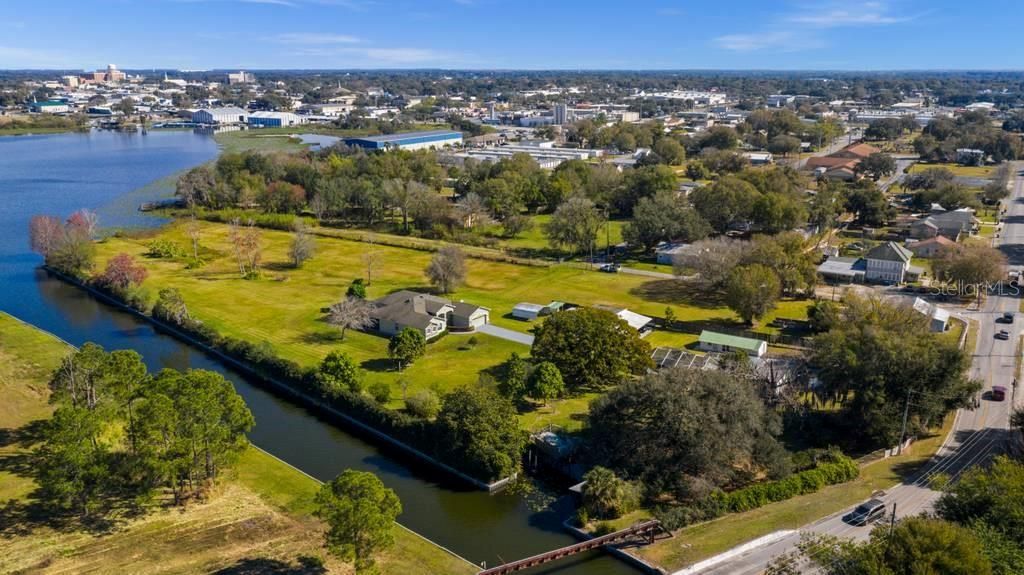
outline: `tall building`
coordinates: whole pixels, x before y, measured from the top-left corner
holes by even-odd
[[[251,73],[240,71],[236,73],[227,73],[228,85],[241,84],[251,84],[256,82],[255,76]]]
[[[496,107],[496,102],[494,101],[487,102],[488,118],[490,120],[497,120]]]
[[[571,112],[567,104],[559,103],[554,105],[553,120],[553,124],[558,125],[563,125],[570,122],[572,120],[571,116]]]
[[[105,80],[109,82],[120,82],[126,80],[126,74],[123,72],[117,69],[116,65],[112,64],[108,64],[105,76]]]

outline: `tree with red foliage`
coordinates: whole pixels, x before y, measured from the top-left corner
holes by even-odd
[[[122,290],[140,284],[146,279],[148,272],[143,266],[138,264],[130,254],[120,253],[109,261],[103,273],[97,278],[97,282],[111,289]]]
[[[304,188],[298,185],[280,181],[275,181],[269,185],[261,195],[260,200],[262,208],[266,212],[277,213],[294,213],[301,209],[306,203],[306,192]]]
[[[98,218],[95,212],[85,209],[80,209],[72,214],[66,222],[66,226],[69,232],[74,232],[79,233],[89,238],[94,237],[98,222]]]

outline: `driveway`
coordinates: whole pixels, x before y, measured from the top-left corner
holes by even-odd
[[[529,346],[532,346],[534,339],[533,335],[527,334],[504,328],[492,324],[488,324],[477,328],[477,332]]]
[[[654,271],[652,270],[644,270],[635,268],[621,267],[619,270],[620,273],[643,276],[661,279],[683,279],[670,273]]]

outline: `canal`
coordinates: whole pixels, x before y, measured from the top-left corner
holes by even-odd
[[[142,202],[165,197],[173,187],[174,174],[217,157],[218,149],[211,137],[183,131],[151,131],[147,135],[106,132],[36,136],[0,137],[0,309],[57,335],[77,346],[91,340],[109,349],[134,349],[142,355],[151,370],[197,368],[219,371],[232,381],[255,415],[256,425],[249,437],[253,443],[298,468],[324,481],[349,468],[372,471],[400,496],[404,510],[398,521],[474,562],[491,566],[575,542],[560,526],[573,509],[570,500],[536,491],[526,496],[509,493],[491,495],[464,487],[445,475],[408,460],[407,456],[377,447],[264,390],[207,355],[153,329],[144,321],[108,306],[36,269],[41,259],[28,250],[27,233],[29,219],[38,213],[65,216],[82,207],[98,210],[102,226],[141,226],[159,223],[157,219],[137,213],[135,207]],[[624,574],[637,572],[607,555],[595,553],[569,559],[529,573],[590,574]]]

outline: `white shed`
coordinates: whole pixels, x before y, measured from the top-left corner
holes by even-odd
[[[537,319],[545,308],[544,305],[529,303],[518,303],[513,307],[512,316],[515,318],[527,321]]]

